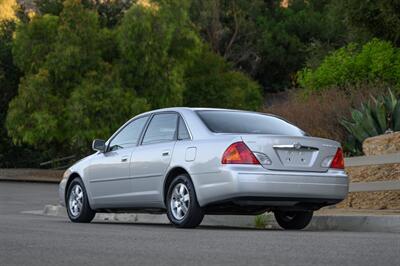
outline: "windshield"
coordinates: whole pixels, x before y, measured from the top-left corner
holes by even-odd
[[[250,112],[240,111],[207,110],[203,110],[201,111],[196,111],[199,116],[205,124],[212,132],[219,133],[231,133],[254,134],[286,135],[295,136],[304,136],[305,134],[302,130],[293,125],[288,122],[274,116]]]

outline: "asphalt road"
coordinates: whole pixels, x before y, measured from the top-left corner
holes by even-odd
[[[0,266],[13,265],[177,265],[350,265],[400,265],[400,234],[381,233],[337,232],[333,231],[321,232],[303,231],[255,230],[209,227],[201,227],[197,229],[176,229],[172,226],[160,225],[146,225],[111,223],[74,224],[62,218],[22,214],[22,211],[43,209],[44,204],[57,204],[57,185],[47,184],[0,182]]]

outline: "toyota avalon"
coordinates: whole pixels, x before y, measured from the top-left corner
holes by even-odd
[[[70,220],[74,222],[90,222],[97,212],[132,212],[165,213],[173,225],[183,228],[192,228],[198,226],[206,214],[218,214],[255,215],[267,212],[273,212],[278,224],[285,229],[303,229],[310,223],[314,210],[343,201],[348,192],[348,178],[344,170],[343,152],[339,143],[331,140],[309,136],[296,126],[276,116],[253,112],[233,110],[204,108],[169,108],[152,111],[138,115],[127,122],[107,140],[94,140],[92,147],[96,152],[73,165],[65,173],[59,187],[60,203],[66,207]]]

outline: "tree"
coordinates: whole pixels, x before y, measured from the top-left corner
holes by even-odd
[[[18,96],[11,101],[7,119],[7,128],[15,143],[26,143],[42,149],[52,151],[53,155],[64,155],[69,152],[84,152],[88,150],[90,140],[99,135],[104,138],[128,118],[148,108],[144,100],[137,98],[133,89],[124,87],[120,84],[117,72],[108,63],[103,60],[101,46],[104,32],[100,27],[97,13],[86,8],[77,0],[69,0],[64,2],[64,7],[59,17],[46,14],[35,18],[29,23],[18,28],[14,45],[14,55],[21,69],[26,73],[20,84]],[[34,44],[32,49],[26,49],[30,44]],[[111,104],[105,107],[104,103]]]
[[[341,0],[339,1],[335,1],[337,12],[340,13],[346,23],[353,30],[359,35],[362,35],[369,39],[375,37],[393,42],[396,46],[400,46],[400,0],[393,0],[367,1],[359,0]]]
[[[25,143],[47,151],[54,156],[60,156],[72,153],[87,153],[90,141],[97,137],[106,138],[129,118],[150,108],[177,106],[184,104],[203,105],[203,102],[195,102],[196,95],[203,95],[210,88],[214,89],[205,99],[216,106],[246,109],[258,109],[262,101],[258,84],[242,73],[234,70],[223,58],[205,49],[188,16],[189,1],[173,0],[160,0],[132,5],[124,15],[121,21],[112,26],[101,22],[98,11],[78,0],[66,0],[60,13],[37,15],[26,23],[21,23],[16,31],[13,47],[13,54],[16,64],[24,74],[19,84],[18,95],[10,103],[6,124],[8,131],[14,142],[18,144]]]
[[[63,9],[63,4],[64,0],[34,0],[38,13],[42,15],[48,14],[50,15],[59,16]]]
[[[288,6],[282,6],[282,1],[278,0],[258,1],[194,0],[191,11],[191,18],[205,41],[209,43],[212,49],[233,64],[236,69],[243,71],[258,81],[266,90],[273,91],[286,88],[292,85],[297,70],[309,64],[317,65],[329,51],[343,45],[346,40],[346,27],[331,10],[334,3],[328,0],[323,1],[319,0],[311,1],[297,0],[289,1]]]
[[[230,108],[250,110],[258,110],[262,104],[262,98],[261,89],[259,85],[244,74],[238,71],[233,70],[231,65],[220,56],[211,51],[208,47],[204,47],[201,54],[195,60],[193,65],[187,70],[186,77],[186,82],[187,88],[184,94],[184,105],[195,107],[211,107]]]
[[[288,7],[284,8],[276,4],[271,7],[267,7],[259,23],[261,29],[258,45],[259,52],[262,59],[256,77],[264,87],[275,89],[290,87],[295,80],[296,71],[311,61],[315,60],[319,61],[332,49],[342,46],[345,42],[345,27],[342,23],[331,16],[329,1],[307,1],[299,0],[297,1],[291,1]],[[313,56],[319,58],[310,58]]]
[[[187,11],[188,7],[188,1],[158,1],[149,6],[133,5],[125,15],[119,28],[118,41],[121,56],[121,60],[119,66],[122,79],[125,85],[133,88],[137,91],[138,95],[147,98],[153,108],[181,105],[182,103],[183,92],[185,88],[184,77],[184,71],[187,66],[195,54],[199,52],[200,41],[197,35],[190,27]]]
[[[16,26],[21,18],[23,22],[26,17],[25,17],[19,5],[13,0],[0,1],[0,167],[29,167],[40,161],[42,157],[37,151],[26,145],[18,146],[13,145],[11,140],[8,135],[5,125],[6,115],[10,101],[17,95],[19,79],[21,78],[22,73],[15,64],[12,54],[12,48],[13,36]]]
[[[124,88],[121,84],[118,83],[112,75],[106,74],[103,77],[93,72],[93,75],[89,75],[80,85],[75,88],[71,95],[69,100],[70,104],[66,108],[66,121],[68,128],[74,129],[69,136],[70,145],[81,148],[84,151],[89,143],[95,138],[107,139],[111,136],[113,132],[134,115],[148,110],[149,106],[144,98],[137,97],[133,90]]]
[[[20,23],[16,33],[16,37],[13,43],[13,59],[20,70],[26,73],[37,73],[46,61],[46,57],[54,48],[56,40],[59,23],[59,19],[57,16],[47,15],[35,17],[28,23]]]
[[[233,64],[237,69],[242,69],[250,75],[255,75],[261,59],[257,49],[257,39],[259,36],[258,20],[262,15],[265,5],[262,0],[251,1],[243,0],[225,1],[217,0],[193,0],[190,11],[191,19],[193,21],[202,37],[209,45],[214,52],[222,56]]]
[[[9,103],[13,97],[17,94],[18,83],[21,73],[13,63],[12,52],[11,54],[12,46],[12,35],[15,29],[15,21],[6,19],[7,20],[0,20],[0,167],[10,166],[7,162],[10,158],[14,157],[16,151],[12,149],[11,142],[7,135],[7,132],[4,125]]]

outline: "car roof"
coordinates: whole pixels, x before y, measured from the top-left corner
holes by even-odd
[[[148,114],[157,113],[155,112],[172,111],[178,112],[187,111],[193,111],[191,112],[200,111],[223,111],[240,112],[244,112],[263,115],[274,117],[282,120],[292,125],[297,127],[296,125],[282,117],[274,114],[261,112],[245,110],[231,109],[220,108],[200,107],[171,107],[167,108],[164,108],[152,110],[138,115],[136,117]]]
[[[182,111],[186,110],[195,111],[237,111],[248,112],[252,112],[254,111],[242,110],[218,108],[200,107],[171,107],[167,108],[164,108],[152,110],[141,114],[141,115],[145,114],[149,114],[157,112],[170,111]]]
[[[287,122],[293,124],[280,116],[273,114],[247,110],[232,109],[220,108],[200,107],[170,107],[168,108],[163,108],[152,110],[139,114],[131,119],[145,115],[148,115],[159,112],[175,111],[176,112],[189,111],[193,112],[198,111],[224,111],[241,112],[245,112],[264,115],[275,117],[283,120]]]

